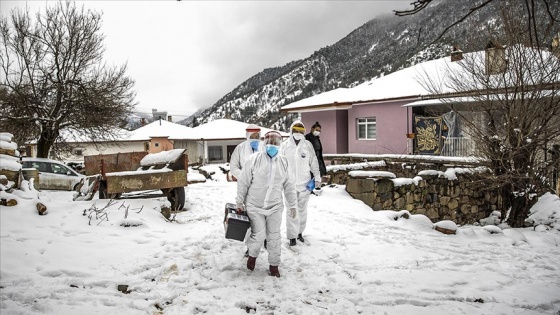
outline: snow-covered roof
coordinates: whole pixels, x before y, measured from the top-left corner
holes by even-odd
[[[170,139],[194,139],[199,138],[193,130],[193,128],[182,125],[164,120],[158,120],[132,131],[130,136],[127,140],[133,141],[150,140],[150,138],[159,137],[167,137]]]
[[[200,125],[194,128],[193,129],[200,139],[210,140],[227,139],[246,139],[246,129],[249,124],[229,119],[218,119],[213,121]],[[271,129],[260,126],[261,128],[261,136],[274,129]],[[280,132],[283,137],[289,137],[289,134],[284,132]]]
[[[417,101],[426,96],[433,95],[433,91],[427,90],[437,88],[437,95],[458,92],[450,86],[450,77],[464,76],[468,78],[473,76],[462,66],[462,61],[452,62],[448,55],[442,58],[421,63],[411,67],[400,70],[380,78],[375,78],[352,88],[340,88],[312,96],[295,102],[282,107],[281,110],[296,112],[310,110],[343,109],[358,104],[405,100]],[[523,53],[527,56],[534,56],[531,60],[538,60],[550,58],[554,58],[549,52],[518,46],[506,49],[506,58],[514,60],[522,59],[514,55]],[[477,71],[483,71],[485,56],[484,50],[472,53],[464,53],[464,60],[469,60],[481,68]],[[497,89],[515,80],[505,80],[503,75],[492,76],[487,85],[478,87],[483,88],[493,87]],[[542,73],[542,63],[535,62],[532,71],[526,71],[525,76],[535,75],[543,77]],[[560,74],[550,74],[549,82],[560,82]],[[512,73],[508,76],[516,76],[515,69],[507,69]],[[553,63],[545,61],[544,65]],[[420,102],[415,106],[422,106]],[[532,81],[526,78],[527,83]],[[434,101],[428,101],[430,105]],[[527,65],[531,68],[531,64]]]
[[[355,103],[379,101],[384,100],[409,98],[414,99],[418,99],[423,95],[431,94],[418,82],[418,78],[425,72],[432,73],[436,73],[450,64],[450,57],[438,59],[426,62],[395,72],[383,77],[374,79],[363,83],[353,88],[340,88],[323,93],[304,99],[298,101],[282,107],[281,110],[292,110],[310,107],[324,106],[326,110],[330,106],[350,106]]]

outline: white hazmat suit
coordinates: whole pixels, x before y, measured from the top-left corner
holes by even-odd
[[[268,259],[270,266],[279,266],[281,259],[281,237],[280,232],[283,208],[283,191],[289,208],[296,208],[296,193],[293,178],[289,172],[287,158],[278,154],[272,158],[265,152],[261,151],[250,156],[243,168],[237,182],[237,195],[236,200],[238,208],[245,209],[251,221],[251,235],[248,241],[249,256],[255,257],[259,255],[261,247],[265,239],[267,240]]]
[[[260,151],[264,151],[264,146],[263,142],[259,140],[260,136],[260,127],[253,125],[248,125],[246,135],[247,140],[237,145],[232,154],[230,160],[230,174],[236,178],[239,178],[243,167],[249,156],[254,153]],[[254,150],[251,146],[251,141],[258,140],[259,142],[258,150]],[[256,133],[259,135],[257,139],[250,139],[251,135]]]
[[[288,159],[288,165],[291,173],[294,177],[297,194],[297,209],[298,215],[294,218],[286,216],[286,230],[288,239],[294,239],[305,230],[307,219],[307,207],[311,192],[306,187],[312,178],[311,173],[315,179],[315,184],[319,187],[321,179],[318,163],[313,145],[303,137],[297,144],[294,138],[293,129],[295,125],[299,125],[304,126],[302,122],[298,120],[293,122],[290,128],[290,137],[283,142],[279,153],[283,155]]]

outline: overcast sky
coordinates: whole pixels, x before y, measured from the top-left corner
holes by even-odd
[[[128,75],[136,81],[137,110],[148,113],[154,108],[167,112],[179,120],[191,114],[198,108],[207,108],[247,79],[266,68],[281,66],[291,61],[308,57],[315,51],[335,43],[377,15],[390,13],[395,9],[407,8],[412,0],[396,1],[193,1],[186,0],[130,1],[75,1],[80,5],[103,13],[103,30],[106,45],[105,60],[110,64],[118,65],[128,62]],[[50,0],[23,1],[11,1],[1,0],[0,5],[1,13],[5,18],[12,8],[28,6],[33,12],[55,4]]]

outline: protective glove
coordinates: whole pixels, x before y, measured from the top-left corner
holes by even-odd
[[[320,188],[321,186],[321,181],[320,180],[316,180],[315,183],[315,188]]]
[[[295,208],[291,208],[289,211],[289,215],[293,218],[295,218],[297,215],[297,209]]]

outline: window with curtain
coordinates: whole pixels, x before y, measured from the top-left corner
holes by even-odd
[[[376,118],[374,117],[369,117],[367,118],[358,118],[357,121],[357,139],[360,140],[372,140],[376,139]]]
[[[209,146],[208,149],[208,157],[209,161],[222,160],[223,158],[223,151],[222,146]]]

